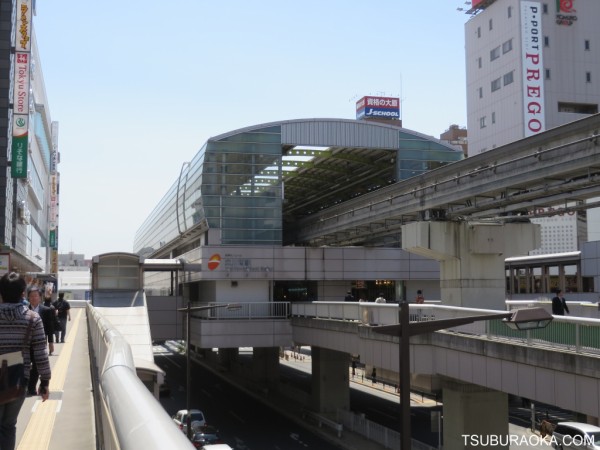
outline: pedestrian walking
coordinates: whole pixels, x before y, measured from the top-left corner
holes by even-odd
[[[64,293],[59,293],[57,302],[56,302],[55,306],[57,310],[57,314],[59,326],[59,329],[55,331],[56,342],[64,343],[66,334],[67,326],[67,321],[71,321],[70,309],[70,305],[68,301],[64,299]]]
[[[556,295],[552,300],[552,315],[565,315],[565,312],[571,314],[565,300],[561,289],[557,289]]]
[[[46,353],[46,357],[53,354],[54,348],[54,326],[56,318],[54,310],[41,304],[41,294],[38,286],[32,286],[29,290],[28,295],[28,299],[30,303],[30,310],[34,311],[40,316],[43,330],[45,335],[49,353]],[[39,379],[41,382],[40,387],[43,386],[43,378],[44,374],[38,364],[34,362],[31,366],[28,385],[27,394],[31,396],[35,395],[38,391],[36,387]],[[33,350],[32,351],[31,359],[34,359]],[[1,446],[0,449],[4,450]]]
[[[0,342],[2,366],[11,354],[10,359],[14,359],[15,355],[19,357],[16,365],[10,364],[11,368],[21,365],[22,371],[17,384],[22,387],[27,386],[27,381],[30,375],[30,370],[33,362],[38,369],[41,378],[40,387],[38,392],[44,402],[48,397],[48,387],[51,373],[46,346],[47,341],[42,321],[39,315],[23,305],[22,299],[27,286],[26,282],[19,274],[12,272],[4,275],[0,280],[0,293],[2,300],[0,307]],[[0,450],[14,450],[16,442],[16,424],[20,410],[24,402],[26,393],[24,388],[18,397],[0,404]],[[0,390],[5,390],[3,385]]]

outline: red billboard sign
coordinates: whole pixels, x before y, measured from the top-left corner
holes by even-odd
[[[356,118],[360,119],[368,117],[373,117],[400,120],[400,102],[399,98],[393,97],[381,97],[365,96],[356,102]]]

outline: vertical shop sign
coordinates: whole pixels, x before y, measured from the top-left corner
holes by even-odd
[[[536,134],[545,131],[544,77],[543,55],[542,48],[542,7],[539,2],[531,1],[521,1],[522,52],[523,70],[522,77],[523,81],[524,135],[528,137]]]
[[[29,103],[31,43],[32,0],[17,0],[16,5],[15,50],[13,81],[14,85],[13,94],[13,124],[11,155],[11,176],[15,178],[27,178],[28,140],[29,112]]]
[[[28,139],[28,115],[15,115],[13,117],[13,132],[11,154],[11,176],[14,178],[27,178]]]

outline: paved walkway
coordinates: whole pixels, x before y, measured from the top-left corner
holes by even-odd
[[[71,320],[67,325],[66,343],[62,344],[55,344],[55,353],[50,358],[52,373],[50,385],[50,397],[46,402],[42,402],[39,396],[27,397],[18,417],[17,428],[17,450],[96,450],[94,403],[92,395],[86,314],[84,308],[71,308]]]

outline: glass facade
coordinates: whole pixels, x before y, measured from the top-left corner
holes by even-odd
[[[261,130],[239,134],[218,142],[209,142],[204,160],[203,177],[202,183],[194,187],[191,193],[201,205],[209,227],[221,229],[221,245],[281,245],[282,235],[282,174],[281,165],[282,157],[280,132],[277,128],[276,132]],[[195,211],[194,225],[203,212]]]
[[[189,164],[184,164],[180,177],[137,232],[133,250],[143,256],[149,256],[165,245],[171,243],[181,235],[196,229],[221,229],[221,245],[281,245],[282,235],[282,168],[281,134],[278,126],[231,135],[217,141],[208,141]]]
[[[399,146],[397,172],[397,180],[404,180],[424,173],[452,162],[462,159],[462,155],[457,152],[449,151],[448,147],[440,143],[424,137],[399,131]]]
[[[207,142],[190,162],[183,163],[180,175],[162,200],[136,233],[133,251],[145,257],[175,257],[203,245],[283,246],[284,224],[292,229],[296,219],[370,190],[362,185],[379,181],[376,188],[417,175],[463,158],[462,151],[420,134],[398,129],[397,149],[390,148],[379,135],[389,137],[389,128],[342,119],[338,127],[326,133],[318,127],[302,128],[304,122],[298,121],[299,126],[290,133],[290,121],[285,123],[288,128],[282,133],[283,122],[247,128],[224,134]],[[363,146],[349,146],[345,133],[350,125],[354,139]],[[367,141],[375,143],[374,147],[368,146]],[[281,142],[285,133],[287,142]]]

